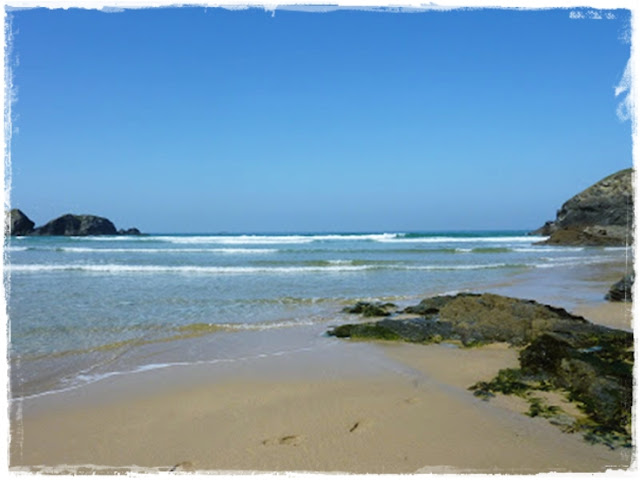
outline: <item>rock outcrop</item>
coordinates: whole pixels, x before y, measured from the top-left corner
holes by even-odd
[[[35,223],[28,218],[20,209],[13,209],[5,213],[5,229],[10,236],[23,236],[30,235],[34,229]]]
[[[531,233],[551,237],[543,243],[562,245],[626,245],[632,243],[632,233],[634,205],[632,177],[633,169],[625,169],[603,179],[565,202],[557,213],[555,221],[546,222],[544,226]]]
[[[520,350],[520,369],[502,369],[492,381],[479,382],[469,387],[477,397],[488,399],[496,393],[520,395],[530,403],[529,415],[546,417],[565,431],[583,433],[587,440],[604,443],[612,447],[631,446],[631,417],[633,382],[633,333],[596,325],[563,309],[531,301],[490,294],[465,294],[442,296],[425,299],[418,305],[399,311],[379,321],[349,324],[336,327],[329,331],[329,335],[359,339],[393,340],[427,344],[448,341],[469,347],[496,342],[505,342]],[[563,412],[559,406],[546,405],[544,397],[539,393],[554,390],[565,394],[580,407],[586,416],[578,418]]]
[[[605,297],[606,300],[620,302],[632,302],[632,295],[634,279],[634,274],[629,274],[624,276],[621,280],[612,285]]]
[[[77,236],[100,235],[142,235],[139,229],[134,227],[126,229],[117,230],[112,222],[106,218],[92,215],[82,215],[66,214],[51,221],[40,227],[34,228],[35,224],[21,211],[17,209],[13,209],[5,213],[5,231],[13,236],[25,236],[29,235],[40,236]]]
[[[575,316],[563,309],[541,304],[531,300],[525,300],[489,294],[462,293],[454,296],[447,295],[434,297],[423,300],[416,306],[409,307],[397,313],[403,314],[401,318],[390,318],[371,323],[349,324],[334,328],[329,334],[339,337],[366,338],[374,338],[378,335],[400,339],[411,342],[429,343],[436,339],[441,340],[457,341],[466,346],[478,345],[495,342],[506,342],[514,346],[524,346],[543,333],[555,330],[598,331],[606,328],[590,324],[584,317]],[[417,316],[406,318],[407,314],[412,314]]]
[[[42,226],[37,228],[33,231],[32,235],[49,235],[72,236],[105,235],[117,235],[117,231],[113,223],[109,220],[105,218],[91,215],[79,215],[67,214],[53,220]]]

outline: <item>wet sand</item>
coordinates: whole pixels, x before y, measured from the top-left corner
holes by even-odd
[[[585,443],[580,435],[564,433],[545,419],[524,416],[525,405],[517,399],[498,397],[488,402],[475,398],[467,388],[478,381],[491,379],[499,369],[517,366],[517,351],[502,344],[464,350],[445,345],[417,345],[390,343],[363,343],[332,339],[324,347],[230,364],[172,369],[114,378],[65,393],[16,402],[12,407],[10,467],[13,471],[36,471],[49,473],[198,471],[211,472],[297,471],[363,473],[468,473],[602,472],[611,469],[628,469],[635,451]],[[631,328],[630,305],[597,302],[580,306],[574,311],[597,323],[620,328]]]

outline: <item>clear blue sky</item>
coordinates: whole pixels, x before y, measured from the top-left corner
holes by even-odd
[[[11,65],[18,98],[13,107],[11,203],[40,225],[64,213],[92,213],[110,218],[119,227],[136,226],[147,232],[390,231],[468,229],[533,229],[552,217],[565,200],[610,173],[632,166],[631,125],[615,115],[621,98],[614,95],[629,57],[629,11],[617,10],[601,20],[571,18],[569,10],[526,11],[490,10],[408,13],[341,11],[326,13],[251,10],[231,11],[209,8],[138,9],[115,13],[84,10],[18,10],[11,12],[14,39]]]

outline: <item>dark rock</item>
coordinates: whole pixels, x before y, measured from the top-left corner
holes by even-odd
[[[576,195],[562,205],[556,216],[556,221],[546,223],[532,234],[550,236],[549,240],[543,243],[563,245],[628,245],[632,243],[632,233],[634,206],[632,181],[633,169],[626,169],[609,176]]]
[[[348,337],[358,339],[397,340],[418,343],[431,343],[438,342],[452,335],[452,329],[451,324],[423,318],[413,318],[407,319],[395,320],[387,319],[376,322],[372,322],[360,324],[349,324],[337,327],[329,331],[328,334],[334,336],[342,338]]]
[[[120,235],[142,235],[139,229],[135,228],[123,229],[119,229],[117,233]]]
[[[78,215],[66,214],[49,222],[43,226],[39,227],[34,230],[33,235],[50,235],[73,236],[102,235],[116,235],[117,231],[112,222],[105,218],[91,215]]]
[[[612,301],[617,301],[632,302],[632,295],[634,279],[634,274],[626,275],[620,280],[611,286],[608,293],[605,295],[605,299]]]
[[[5,213],[5,227],[11,236],[21,236],[30,235],[33,231],[35,223],[28,218],[20,209],[13,209]]]
[[[623,246],[631,244],[630,230],[624,227],[616,226],[573,226],[558,229],[552,232],[548,239],[536,244],[563,245],[568,246],[572,245],[595,246]]]
[[[448,295],[438,296],[429,298],[422,300],[418,305],[406,307],[403,313],[416,314],[427,316],[431,316],[439,313],[440,309],[454,299],[454,296]],[[480,295],[467,293],[462,295],[470,297],[477,297]]]
[[[568,391],[573,399],[581,402],[586,413],[600,428],[626,435],[630,423],[631,415],[633,380],[633,335],[628,332],[610,329],[601,329],[599,333],[593,331],[591,335],[569,336],[553,332],[541,335],[520,353],[520,363],[523,374],[546,380],[555,387]]]
[[[402,338],[386,326],[377,323],[353,324],[349,324],[336,327],[329,331],[328,334],[340,338],[357,338],[364,339],[387,340],[402,340]]]
[[[555,223],[550,220],[548,222],[544,222],[544,225],[539,228],[538,229],[528,233],[530,234],[528,235],[538,235],[543,237],[547,237],[557,230]]]
[[[395,309],[396,305],[392,303],[370,302],[357,302],[356,304],[350,307],[345,307],[342,312],[354,314],[361,314],[365,317],[382,317],[391,315],[391,310]]]
[[[632,181],[633,169],[625,169],[607,177],[593,185],[564,203],[558,212],[555,222],[556,227],[566,227],[582,225],[598,225],[607,226],[611,225],[628,226],[632,224],[633,214],[633,190]]]
[[[342,332],[348,332],[347,326],[358,336],[362,326],[379,326],[384,332],[391,330],[402,339],[416,338],[421,343],[425,338],[441,336],[445,339],[457,340],[466,345],[471,345],[492,342],[507,342],[513,345],[524,345],[542,333],[557,328],[576,328],[580,325],[591,325],[582,317],[573,315],[565,310],[531,301],[490,294],[463,293],[453,296],[439,296],[422,300],[419,305],[407,308],[402,312],[423,315],[423,320],[390,319],[368,324],[355,324],[346,326]],[[372,330],[367,337],[371,338]]]
[[[437,309],[438,321],[451,323],[453,336],[466,345],[493,342],[506,342],[512,345],[524,345],[542,332],[565,325],[574,326],[587,323],[585,319],[571,314],[561,309],[531,301],[490,294],[479,294],[463,293],[453,296],[441,296],[423,300],[417,308],[409,308],[404,311],[421,311],[433,318]]]
[[[534,375],[545,372],[557,371],[560,367],[562,361],[573,348],[568,340],[562,336],[549,333],[544,333],[532,342],[529,347],[523,350],[520,355],[520,364],[523,371]]]
[[[548,236],[552,234],[556,229],[555,223],[552,221],[547,221],[542,227],[529,233],[529,235],[544,236]]]

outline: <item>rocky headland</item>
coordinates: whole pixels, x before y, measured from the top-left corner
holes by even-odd
[[[545,225],[536,230],[531,234],[550,236],[547,240],[540,243],[558,245],[614,246],[619,245],[629,245],[633,243],[632,233],[634,218],[633,169],[625,169],[603,179],[566,201],[558,211],[555,220],[546,222]]]
[[[354,310],[365,316],[376,312],[382,319],[338,326],[329,331],[328,335],[352,339],[398,341],[425,344],[446,342],[466,347],[473,347],[493,343],[506,343],[519,350],[520,368],[500,370],[495,378],[488,382],[479,382],[468,387],[477,396],[487,400],[497,393],[522,396],[530,405],[528,415],[545,417],[567,432],[581,432],[588,441],[605,443],[612,448],[631,445],[631,421],[633,378],[633,333],[596,325],[563,309],[536,302],[490,294],[462,293],[425,299],[415,306],[393,311],[389,304],[367,304],[360,302],[355,309],[345,309],[346,313]],[[547,402],[540,392],[556,392],[577,405],[583,415],[572,415]]]
[[[124,229],[117,230],[114,224],[106,218],[93,215],[82,215],[66,214],[48,222],[44,225],[37,227],[20,209],[13,209],[5,214],[5,230],[12,236],[78,236],[101,235],[141,235],[140,231],[136,228]]]

